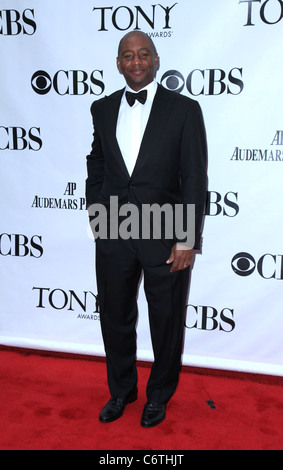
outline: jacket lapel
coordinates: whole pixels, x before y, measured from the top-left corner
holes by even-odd
[[[166,124],[172,106],[175,101],[175,97],[174,94],[169,94],[165,88],[159,85],[153,102],[152,108],[142,141],[138,157],[133,172],[132,177],[134,177],[142,168],[148,159],[158,146],[164,127]]]
[[[125,88],[118,91],[109,96],[106,102],[105,113],[104,117],[105,121],[105,128],[108,129],[108,138],[109,144],[113,151],[113,154],[117,160],[123,172],[128,179],[130,177],[121,152],[116,136],[116,130],[119,111],[121,101]]]

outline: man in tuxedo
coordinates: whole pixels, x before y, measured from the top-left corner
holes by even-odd
[[[159,65],[159,58],[153,42],[147,35],[139,31],[133,31],[122,38],[119,47],[117,61],[118,70],[125,78],[126,88],[94,102],[91,109],[94,128],[94,136],[91,153],[87,157],[86,201],[89,208],[102,204],[108,211],[108,221],[112,218],[110,199],[116,195],[120,208],[134,205],[141,211],[144,204],[157,204],[161,207],[166,204],[173,208],[178,205],[184,208],[185,215],[187,205],[195,205],[195,240],[193,246],[187,246],[184,240],[177,237],[165,237],[155,238],[152,231],[150,238],[136,237],[111,236],[96,238],[96,268],[102,333],[105,347],[108,382],[111,398],[101,411],[99,418],[102,423],[111,422],[121,417],[127,405],[137,400],[136,337],[137,307],[137,295],[141,274],[143,273],[154,359],[146,389],[147,399],[141,419],[142,427],[152,427],[162,422],[166,416],[166,406],[177,387],[180,369],[190,268],[195,249],[200,249],[200,235],[206,195],[206,142],[204,124],[199,104],[189,98],[167,90],[156,82],[156,75]],[[126,220],[124,213],[118,220]]]

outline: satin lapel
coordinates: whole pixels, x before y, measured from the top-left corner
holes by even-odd
[[[132,176],[134,177],[142,168],[148,159],[158,146],[158,144],[162,135],[163,129],[166,124],[172,106],[175,101],[174,95],[171,93],[169,97],[166,89],[159,85],[156,94],[155,98],[153,102],[152,108],[144,135],[141,145],[138,157],[133,172]]]
[[[118,91],[112,95],[107,98],[105,109],[105,128],[108,129],[108,134],[109,144],[113,151],[113,154],[117,160],[123,172],[128,178],[130,177],[121,152],[116,136],[116,130],[119,111],[121,100],[123,95],[124,89]]]

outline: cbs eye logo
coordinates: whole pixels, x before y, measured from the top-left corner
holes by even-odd
[[[51,76],[50,78],[49,74],[42,70],[37,72],[32,76],[31,83],[31,85],[34,91],[39,94],[43,95],[48,93],[51,89],[52,85]]]
[[[180,93],[182,92],[185,86],[185,81],[183,75],[179,72],[175,70],[170,70],[164,74],[161,79],[161,82],[164,87],[170,90],[175,92]]]
[[[254,258],[249,254],[245,252],[241,252],[243,253],[239,253],[233,257],[231,265],[234,272],[238,275],[244,277],[251,275],[254,272],[256,268],[256,262]]]

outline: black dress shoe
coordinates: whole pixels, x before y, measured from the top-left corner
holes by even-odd
[[[142,426],[148,428],[153,427],[161,423],[166,417],[166,404],[162,404],[150,401],[148,401],[145,406],[144,409],[142,416],[141,423]]]
[[[118,398],[111,398],[109,401],[102,410],[99,416],[99,420],[104,423],[107,423],[112,422],[118,419],[122,416],[125,409],[126,405],[132,403],[137,400],[137,391],[132,392],[129,396]]]

